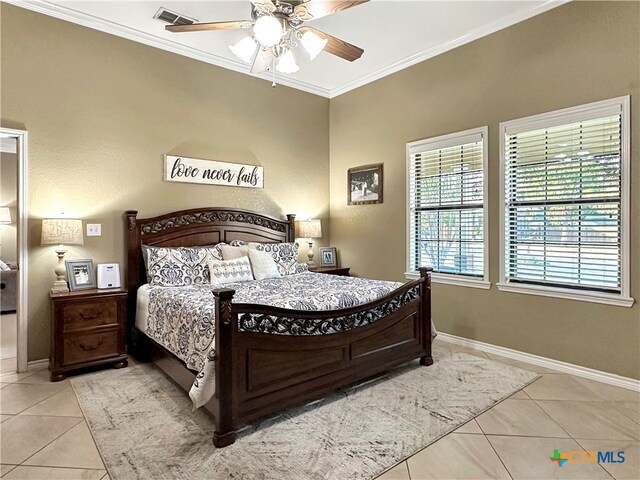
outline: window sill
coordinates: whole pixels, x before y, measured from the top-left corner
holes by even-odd
[[[485,280],[468,277],[460,277],[437,273],[432,273],[431,276],[432,283],[436,283],[473,288],[490,289],[491,283]],[[405,278],[412,280],[420,278],[419,272],[405,272]]]
[[[621,295],[597,292],[578,291],[560,288],[548,287],[533,285],[526,285],[506,283],[498,283],[497,286],[500,291],[525,294],[551,297],[596,303],[604,304],[623,307],[631,307],[634,303],[634,299],[630,297],[625,297]]]

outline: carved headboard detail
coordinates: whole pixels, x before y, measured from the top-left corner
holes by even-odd
[[[137,217],[138,212],[134,210],[125,210],[127,263],[125,270],[126,286],[129,292],[129,322],[134,323],[137,289],[146,282],[146,273],[141,250],[142,245],[164,246],[168,247],[213,245],[218,243],[239,240],[258,242],[294,242],[294,214],[287,215],[287,220],[282,220],[263,214],[246,210],[225,208],[212,208],[199,208],[172,212],[159,216],[142,219]]]

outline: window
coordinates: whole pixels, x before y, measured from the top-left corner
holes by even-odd
[[[629,146],[628,123],[629,97],[624,97],[507,122],[501,124],[501,189],[503,201],[501,218],[502,258],[500,288],[504,290],[555,296],[628,306],[634,302],[628,296],[628,228]]]
[[[489,288],[487,254],[486,211],[485,207],[487,196],[485,173],[487,160],[486,147],[487,128],[483,127],[407,144],[408,236],[408,278],[415,278],[417,269],[422,266],[432,267],[434,271],[433,281],[458,285]]]

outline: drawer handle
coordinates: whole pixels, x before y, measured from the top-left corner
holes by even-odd
[[[98,309],[97,311],[93,311],[89,313],[81,312],[80,311],[80,316],[85,320],[87,320],[94,319],[102,315],[103,311],[102,309]]]
[[[82,340],[79,345],[83,350],[88,351],[94,350],[101,346],[103,343],[104,339],[102,337],[97,343],[93,344],[85,344]]]

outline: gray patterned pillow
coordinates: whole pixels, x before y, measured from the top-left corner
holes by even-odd
[[[206,284],[210,282],[210,277],[208,264],[209,260],[223,260],[220,248],[221,243],[213,246],[195,247],[163,247],[143,246],[143,254],[147,268],[147,279],[150,285],[157,286],[185,286],[199,284]]]
[[[211,261],[209,264],[209,269],[211,273],[211,286],[218,286],[230,283],[250,281],[254,279],[249,258],[245,256],[245,257],[236,258],[231,260],[219,261]]]
[[[298,273],[297,268],[298,248],[298,244],[294,242],[288,243],[263,243],[249,242],[248,245],[250,249],[271,253],[272,256],[278,267],[279,272],[283,276]]]

